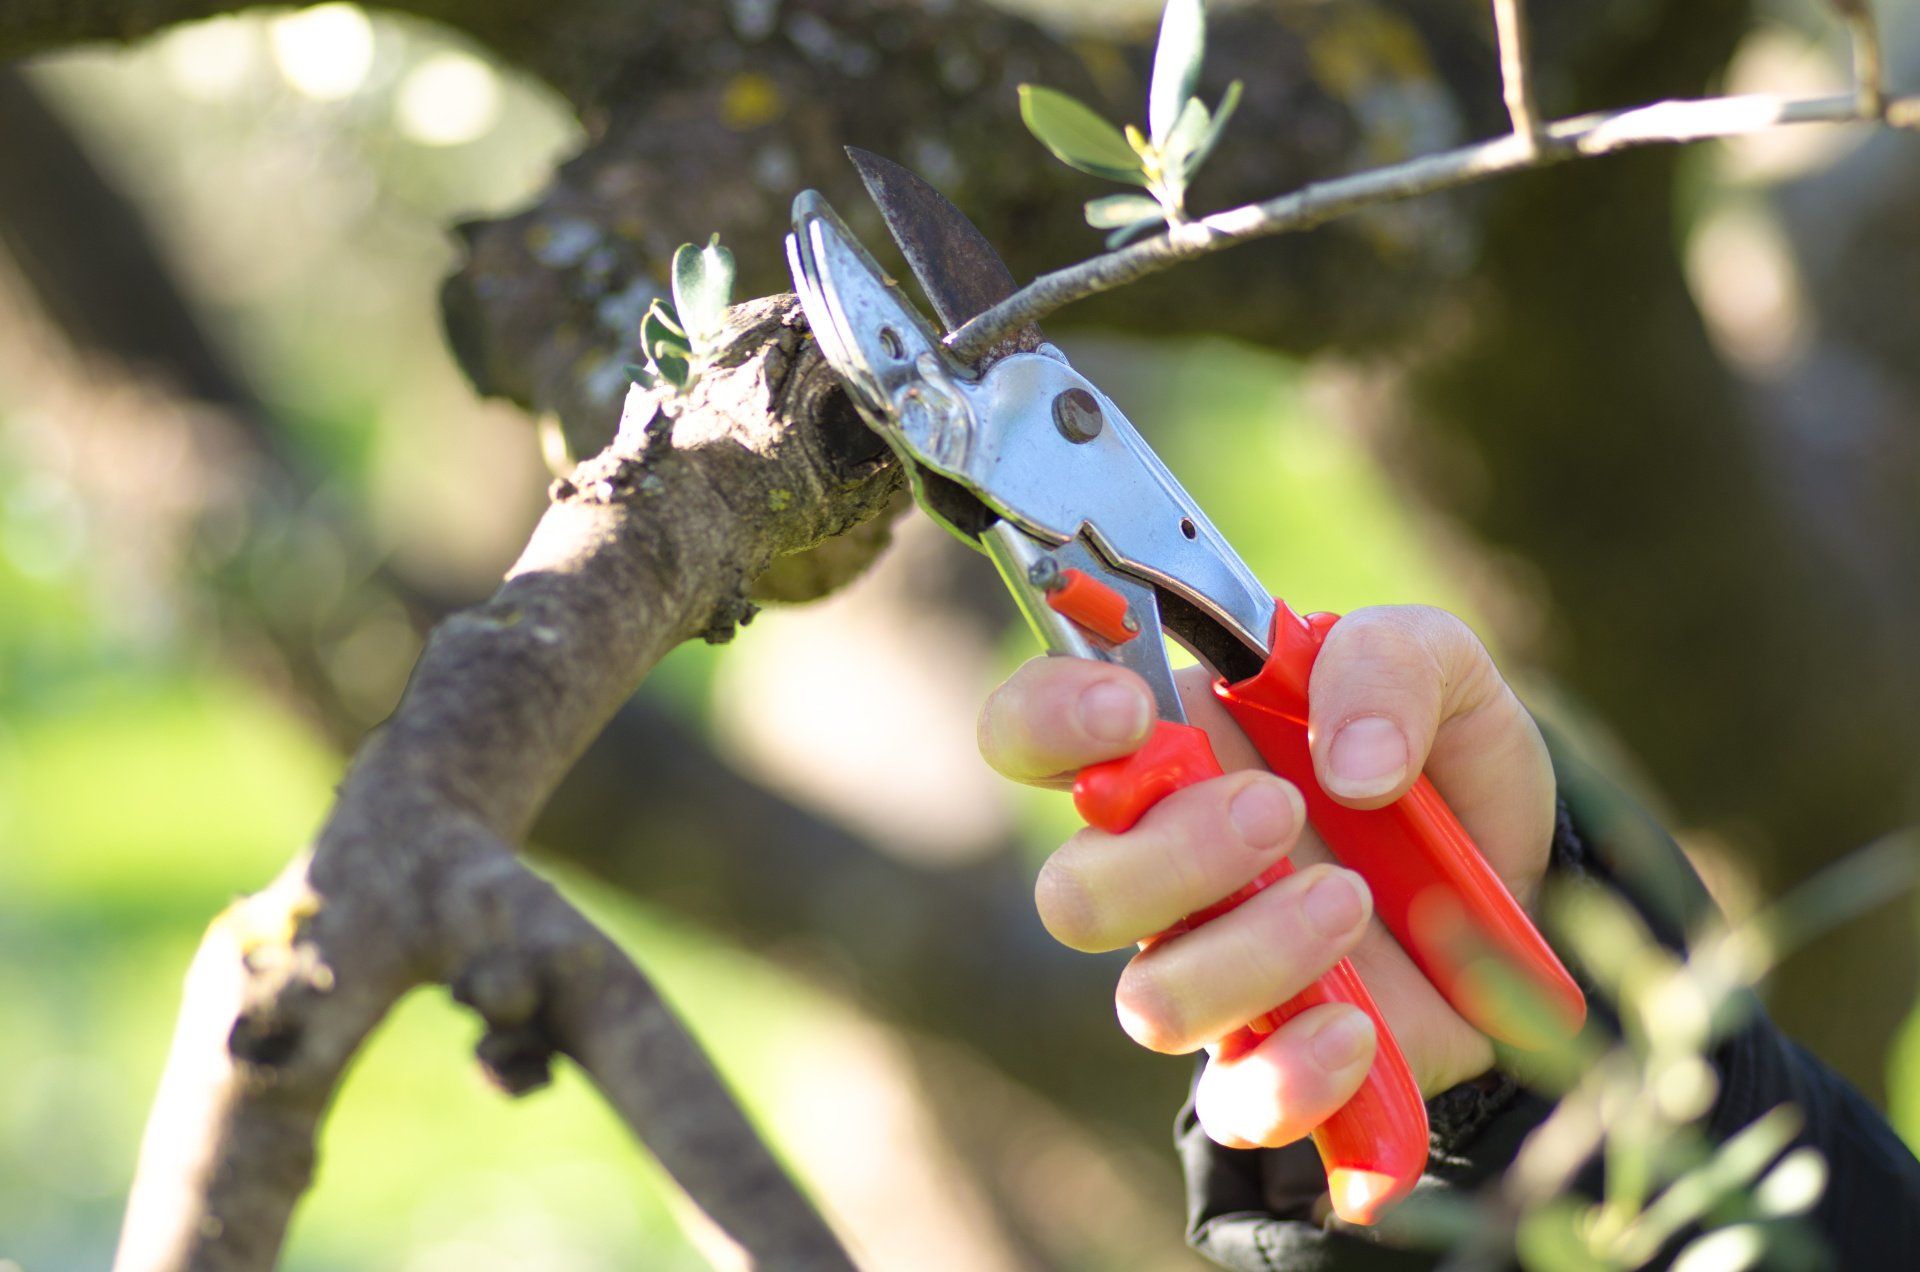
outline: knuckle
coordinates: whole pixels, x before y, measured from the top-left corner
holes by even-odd
[[[1234,940],[1221,951],[1243,983],[1268,990],[1273,1001],[1289,999],[1306,988],[1316,975],[1336,963],[1344,947],[1343,939],[1324,937],[1304,910],[1303,896],[1316,878],[1324,877],[1333,867],[1321,865],[1309,868],[1279,886],[1262,890],[1241,907],[1246,917],[1233,931]]]
[[[1408,607],[1408,618],[1414,635],[1437,663],[1454,674],[1463,674],[1484,663],[1490,663],[1489,655],[1477,634],[1464,620],[1450,611],[1430,606]]]
[[[1025,722],[1029,697],[1025,667],[990,692],[979,713],[976,729],[978,747],[982,756],[997,768],[1012,761],[1019,747],[1018,736]]]
[[[1265,944],[1290,976],[1301,979],[1324,972],[1358,939],[1371,913],[1371,897],[1360,877],[1324,861],[1298,871],[1288,882],[1283,895],[1275,898],[1264,917],[1274,930]],[[1338,879],[1344,873],[1347,877],[1331,892],[1337,909],[1313,895],[1321,882]]]
[[[1422,628],[1429,632],[1435,641],[1466,651],[1483,651],[1477,634],[1465,621],[1451,611],[1431,606],[1410,607]]]
[[[1385,692],[1403,697],[1412,692],[1422,704],[1431,701],[1441,716],[1455,715],[1493,700],[1503,684],[1482,641],[1462,619],[1448,611],[1430,606],[1384,606],[1356,610],[1336,624],[1328,638],[1326,654],[1315,667],[1316,685],[1323,667],[1347,687],[1341,697],[1350,699],[1356,690]]]
[[[1231,776],[1235,781],[1224,787],[1213,808],[1214,824],[1209,828],[1208,841],[1224,867],[1233,870],[1236,876],[1246,873],[1250,851],[1256,861],[1291,845],[1307,822],[1304,798],[1296,785],[1273,773],[1257,770]],[[1234,877],[1235,886],[1246,880]]]
[[[1165,802],[1160,817],[1143,820],[1136,832],[1136,839],[1152,854],[1153,872],[1162,896],[1193,901],[1196,909],[1215,888],[1211,880],[1219,872],[1215,860],[1222,852],[1226,826],[1223,795],[1211,789],[1217,778],[1200,787],[1190,788]]]
[[[995,718],[998,697],[1005,690],[1003,686],[994,690],[983,704],[976,721],[976,743],[979,754],[991,764],[995,761],[1000,751]]]
[[[1035,886],[1035,905],[1044,926],[1055,939],[1067,947],[1085,952],[1103,952],[1124,942],[1106,942],[1100,905],[1084,877],[1074,867],[1072,859],[1083,837],[1077,836],[1047,860],[1040,870]]]
[[[1023,665],[988,695],[977,720],[976,735],[979,750],[988,765],[1005,776],[1022,781],[1052,779],[1077,766],[1085,744],[1078,731],[1076,705],[1095,669],[1077,659],[1041,658]]]
[[[1332,629],[1327,643],[1338,664],[1374,678],[1384,675],[1395,678],[1407,668],[1437,668],[1430,643],[1422,639],[1404,610],[1383,608],[1359,611],[1346,617]]]
[[[1475,710],[1510,694],[1485,645],[1474,630],[1463,620],[1449,611],[1431,607],[1418,607],[1424,643],[1442,687],[1443,715],[1452,716]]]
[[[1196,1049],[1201,1043],[1190,1037],[1178,995],[1170,991],[1158,969],[1147,956],[1139,956],[1130,962],[1121,975],[1115,993],[1116,1013],[1124,1029],[1135,1042],[1150,1050],[1164,1054],[1183,1054]]]
[[[1284,788],[1283,780],[1268,774],[1238,773],[1215,778],[1175,794],[1131,833],[1142,854],[1150,854],[1153,885],[1158,896],[1178,903],[1184,912],[1199,909],[1242,887],[1291,841],[1291,831],[1304,822],[1304,814],[1290,806],[1297,796],[1287,790],[1279,798],[1289,806],[1283,818],[1262,817],[1257,804],[1251,811],[1257,820],[1244,829],[1232,812],[1236,799],[1251,787],[1267,782]],[[1276,829],[1270,821],[1293,822]]]

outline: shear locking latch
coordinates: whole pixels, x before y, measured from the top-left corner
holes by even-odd
[[[1044,557],[1029,570],[1029,580],[1043,591],[1045,602],[1051,609],[1112,644],[1119,645],[1135,639],[1141,632],[1140,622],[1131,612],[1128,602],[1119,592],[1078,569],[1061,569],[1051,557]]]

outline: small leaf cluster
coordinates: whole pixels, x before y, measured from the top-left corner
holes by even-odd
[[[1022,119],[1031,133],[1061,161],[1078,170],[1113,181],[1145,187],[1146,194],[1122,193],[1095,199],[1085,205],[1086,220],[1095,228],[1110,230],[1106,243],[1112,249],[1166,226],[1186,222],[1186,190],[1216,146],[1241,97],[1242,82],[1231,83],[1217,107],[1210,110],[1196,94],[1205,48],[1205,0],[1169,0],[1164,11],[1150,79],[1147,132],[1131,124],[1120,129],[1071,95],[1031,84],[1019,88]]]
[[[628,372],[634,381],[650,389],[664,385],[676,393],[683,393],[695,383],[717,349],[718,339],[730,302],[735,273],[734,255],[720,244],[717,232],[704,247],[683,243],[674,253],[671,270],[672,301],[657,296],[642,320],[639,332],[646,365],[629,365]]]
[[[1547,895],[1549,914],[1559,938],[1618,1012],[1620,1037],[1610,1042],[1592,1028],[1557,1050],[1508,1058],[1533,1087],[1560,1093],[1556,1110],[1525,1139],[1499,1186],[1481,1198],[1418,1193],[1392,1218],[1406,1239],[1449,1249],[1448,1268],[1517,1264],[1529,1272],[1627,1272],[1670,1258],[1676,1272],[1737,1272],[1746,1268],[1823,1266],[1823,1244],[1805,1219],[1826,1190],[1828,1165],[1816,1148],[1794,1145],[1805,1119],[1794,1105],[1777,1106],[1717,1143],[1704,1130],[1721,1088],[1711,1053],[1757,1009],[1752,987],[1792,948],[1912,885],[1920,860],[1920,837],[1894,837],[1862,850],[1739,925],[1696,933],[1685,956],[1663,945],[1618,895],[1595,885],[1570,885]],[[1476,962],[1484,983],[1509,1012],[1526,1019],[1546,1010],[1523,980],[1498,962]],[[1573,1185],[1582,1164],[1596,1157],[1606,1165],[1599,1197],[1581,1196]],[[1691,1233],[1676,1255],[1670,1248]]]

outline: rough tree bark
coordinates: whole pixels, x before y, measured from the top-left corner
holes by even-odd
[[[267,891],[240,903],[215,924],[195,962],[173,1050],[143,1147],[119,1259],[124,1268],[259,1268],[270,1263],[311,1169],[314,1128],[348,1059],[400,995],[425,982],[444,982],[488,1023],[480,1057],[509,1091],[538,1086],[555,1051],[576,1060],[697,1205],[756,1260],[773,1266],[850,1267],[831,1234],[774,1163],[695,1046],[618,949],[511,855],[555,785],[657,659],[685,638],[723,638],[742,615],[744,585],[779,554],[807,548],[878,514],[896,490],[899,475],[858,422],[805,336],[790,298],[736,309],[729,347],[670,428],[638,418],[613,446],[555,487],[554,502],[498,594],[437,627],[392,718],[361,748],[318,840]]]

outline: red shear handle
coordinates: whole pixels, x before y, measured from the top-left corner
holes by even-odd
[[[1576,1031],[1586,1016],[1584,995],[1428,780],[1422,776],[1406,796],[1385,808],[1362,812],[1337,803],[1320,787],[1314,773],[1307,730],[1307,686],[1313,663],[1337,615],[1315,614],[1305,619],[1278,603],[1271,657],[1258,675],[1236,684],[1216,683],[1215,691],[1272,769],[1302,791],[1311,821],[1336,857],[1368,880],[1377,914],[1423,972],[1457,1010],[1483,1032],[1518,1047],[1539,1048]],[[1518,973],[1547,1009],[1545,1013],[1517,1005],[1501,966]]]
[[[1251,1050],[1285,1021],[1312,1007],[1336,1001],[1358,1006],[1372,1019],[1378,1041],[1375,1059],[1357,1093],[1312,1135],[1328,1175],[1329,1193],[1336,1213],[1349,1223],[1370,1224],[1416,1184],[1427,1161],[1428,1129],[1425,1106],[1403,1056],[1370,995],[1348,962],[1344,959],[1304,992],[1221,1040],[1217,1057],[1228,1062]],[[1189,725],[1160,721],[1148,742],[1134,755],[1088,767],[1081,772],[1074,788],[1075,806],[1090,824],[1115,834],[1130,828],[1152,805],[1175,791],[1223,773],[1204,731]],[[1243,888],[1143,943],[1147,947],[1215,918],[1293,871],[1284,859]]]

